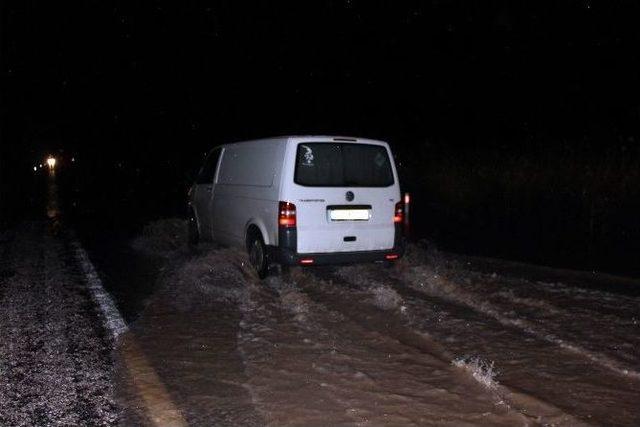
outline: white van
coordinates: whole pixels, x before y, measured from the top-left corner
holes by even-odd
[[[286,136],[223,145],[213,149],[208,155],[194,185],[189,192],[190,239],[194,244],[201,238],[248,250],[251,262],[261,278],[265,276],[270,262],[285,265],[314,265],[396,260],[403,254],[404,244],[402,229],[404,211],[397,173],[388,143],[368,139],[326,136]]]

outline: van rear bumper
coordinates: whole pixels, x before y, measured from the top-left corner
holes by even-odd
[[[278,246],[267,246],[269,262],[275,262],[284,265],[326,265],[349,264],[383,261],[391,261],[396,260],[404,255],[406,243],[402,228],[400,224],[395,224],[394,247],[386,250],[341,252],[321,253],[297,253],[297,231],[296,227],[283,227],[279,228]]]
[[[346,252],[318,253],[306,253],[300,254],[290,249],[273,246],[268,247],[270,260],[284,265],[331,265],[360,263],[395,260],[399,259],[404,253],[404,246],[403,244],[387,250],[368,251]]]

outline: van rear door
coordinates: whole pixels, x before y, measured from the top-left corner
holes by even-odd
[[[393,223],[395,205],[399,200],[400,194],[396,171],[387,145],[383,143],[309,142],[299,142],[296,148],[293,192],[297,211],[297,253],[322,253],[367,251],[391,249],[394,245],[395,228]]]

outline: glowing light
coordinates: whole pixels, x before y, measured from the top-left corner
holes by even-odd
[[[50,169],[54,169],[56,165],[56,160],[54,157],[50,156],[46,161]]]
[[[37,169],[37,166],[34,166],[33,168],[34,172],[37,171],[38,167]]]

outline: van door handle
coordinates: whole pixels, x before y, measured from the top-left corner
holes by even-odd
[[[205,191],[209,193],[213,192],[212,191],[212,185],[208,185],[205,187]]]

